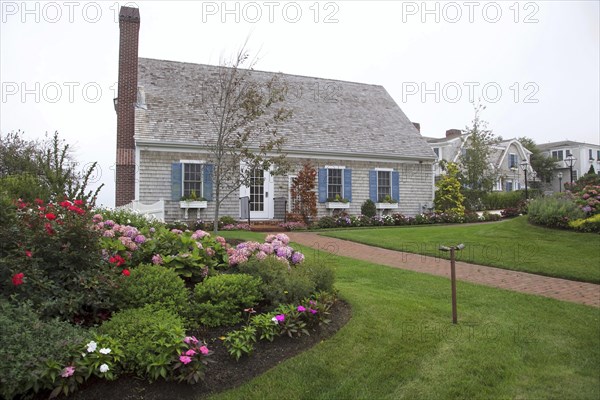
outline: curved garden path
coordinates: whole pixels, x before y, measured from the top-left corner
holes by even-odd
[[[522,272],[508,270],[456,261],[456,275],[458,280],[557,299],[596,307],[600,307],[600,285],[538,275]],[[321,236],[317,234],[308,232],[286,232],[292,241],[305,246],[352,258],[397,268],[446,277],[450,277],[450,264],[448,260],[427,256],[390,250],[339,239]]]

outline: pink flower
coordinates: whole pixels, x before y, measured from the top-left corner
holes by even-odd
[[[185,352],[185,356],[186,355],[191,357],[198,353],[193,349],[189,349],[189,350]]]
[[[318,311],[313,309],[309,309],[309,312],[313,314],[314,315],[315,313],[316,315]]]
[[[285,315],[283,314],[278,314],[280,315],[276,315],[275,317],[278,322],[284,322],[285,320]]]
[[[195,344],[198,343],[198,339],[193,336],[188,336],[183,339],[184,343],[188,344],[191,343]]]
[[[103,216],[100,214],[95,214],[92,218],[94,223],[98,223],[102,221],[103,221]]]
[[[159,254],[155,254],[152,258],[152,263],[155,265],[161,265],[163,262],[162,256]]]
[[[222,236],[218,236],[215,238],[217,242],[221,244],[223,246],[227,245],[226,244],[226,242],[225,238],[221,237]]]
[[[27,257],[31,258],[32,256],[32,252],[29,250],[25,250],[25,253]]]
[[[126,276],[130,276],[130,271],[127,269],[123,269],[122,271],[122,275]]]
[[[188,364],[192,361],[191,357],[183,355],[182,354],[179,358],[180,362],[182,362],[184,364]]]
[[[199,349],[202,355],[207,355],[209,353],[209,349],[205,346],[201,346],[200,349]]]
[[[61,377],[66,378],[67,378],[73,375],[75,371],[75,367],[73,366],[68,366],[64,368],[61,374]]]
[[[299,312],[303,312],[306,311],[306,308],[300,305],[300,306],[297,307],[297,311]]]
[[[209,248],[206,249],[206,252],[209,257],[211,257],[215,255],[215,250],[209,247]]]

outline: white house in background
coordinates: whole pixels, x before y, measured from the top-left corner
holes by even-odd
[[[530,158],[531,152],[524,147],[517,139],[508,139],[500,142],[492,147],[493,151],[489,160],[490,164],[498,173],[498,179],[494,188],[495,191],[511,191],[520,189],[525,187],[525,174],[520,164],[525,160],[528,163],[527,170],[527,179],[529,183],[534,180],[534,172],[530,164]],[[424,137],[431,147],[439,160],[458,163],[461,155],[465,153],[469,145],[469,134],[463,134],[461,130],[455,129],[446,130],[446,136],[442,138],[438,138]],[[434,173],[436,181],[443,172],[437,162],[434,167]]]
[[[558,161],[553,180],[551,183],[553,191],[559,191],[561,184],[571,181],[569,163],[568,158],[570,154],[574,159],[572,163],[573,177],[573,182],[589,171],[590,166],[594,166],[594,171],[600,175],[600,145],[566,140],[564,141],[547,143],[538,145],[538,148],[542,151],[544,155],[555,158]]]

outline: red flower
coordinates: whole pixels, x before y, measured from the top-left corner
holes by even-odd
[[[130,276],[130,271],[127,269],[123,269],[122,271],[122,275],[126,276]]]
[[[23,199],[18,199],[17,203],[17,207],[20,209],[24,209],[23,208],[27,207],[27,203],[22,200]]]
[[[27,257],[31,258],[32,256],[32,252],[29,250],[25,250],[25,253]]]
[[[109,258],[109,262],[113,264],[116,264],[117,266],[118,267],[126,263],[126,262],[120,255],[116,255]]]
[[[23,284],[24,273],[18,273],[14,275],[13,275],[12,279],[13,285],[18,286],[22,284]]]
[[[53,213],[49,213],[45,214],[46,219],[50,220],[54,220],[56,219],[56,215]]]
[[[45,229],[48,234],[49,235],[53,235],[55,232],[50,223],[46,223],[45,225]]]
[[[82,215],[86,212],[84,210],[75,206],[70,206],[69,205],[68,210],[76,213],[80,215]]]
[[[38,198],[37,197],[34,201],[38,206],[42,206],[44,204],[43,200],[42,200]]]
[[[79,206],[83,206],[84,204],[83,200],[76,200],[72,203],[74,203],[74,205]]]
[[[60,201],[59,205],[64,208],[67,208],[73,205],[72,204],[70,201],[66,200],[65,200],[61,202]]]

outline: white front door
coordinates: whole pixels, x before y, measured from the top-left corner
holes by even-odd
[[[242,186],[240,190],[240,196],[244,202],[245,198],[249,198],[250,202],[249,204],[250,216],[251,220],[259,220],[272,219],[274,211],[273,196],[273,190],[274,186],[272,177],[268,170],[258,169],[254,169],[248,186]]]

